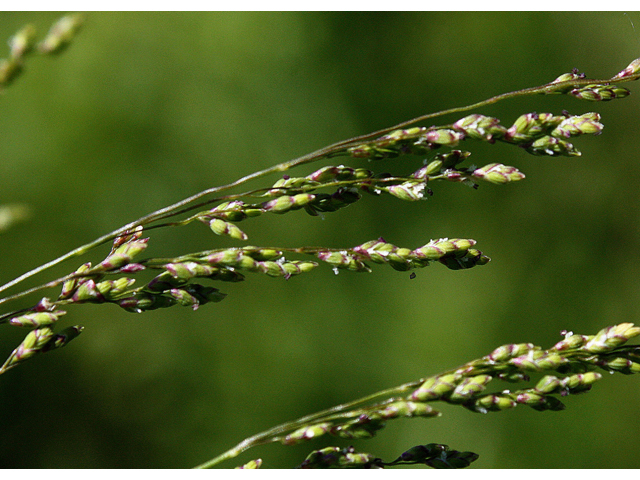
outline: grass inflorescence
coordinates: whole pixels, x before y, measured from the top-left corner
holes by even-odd
[[[218,287],[223,282],[240,282],[255,274],[288,280],[327,264],[333,271],[372,272],[372,264],[383,264],[402,272],[438,263],[454,271],[486,265],[491,259],[478,248],[476,239],[452,237],[418,241],[418,247],[400,247],[381,237],[350,247],[306,246],[256,246],[243,244],[197,252],[178,252],[171,257],[144,256],[156,241],[152,233],[159,228],[179,228],[196,221],[204,224],[211,234],[246,243],[258,218],[269,214],[322,216],[340,211],[351,212],[348,207],[364,199],[416,202],[429,199],[438,183],[460,183],[476,189],[483,183],[498,186],[522,181],[526,175],[514,166],[498,163],[470,164],[472,142],[511,144],[535,156],[578,156],[582,154],[572,142],[581,135],[599,135],[603,129],[600,114],[591,111],[574,116],[565,110],[559,113],[523,113],[508,127],[497,118],[474,112],[490,104],[522,96],[559,94],[594,103],[624,98],[631,92],[619,84],[640,78],[640,58],[607,80],[591,79],[574,69],[544,85],[499,95],[475,104],[424,115],[381,130],[338,142],[316,151],[241,178],[229,184],[210,188],[133,221],[24,274],[0,287],[1,293],[58,264],[110,243],[110,250],[99,263],[86,262],[71,268],[68,274],[0,299],[0,304],[18,301],[41,291],[54,289],[54,293],[0,315],[0,323],[30,330],[0,368],[0,375],[35,356],[67,345],[84,330],[79,324],[55,331],[72,304],[114,304],[131,314],[182,305],[194,310],[227,297]],[[496,412],[524,405],[540,411],[564,409],[563,397],[588,391],[602,376],[597,370],[627,374],[640,373],[640,350],[623,344],[640,333],[640,328],[626,323],[604,329],[592,336],[568,334],[560,342],[546,350],[528,343],[504,345],[487,355],[448,372],[395,387],[270,429],[247,440],[199,467],[212,467],[256,445],[275,442],[292,445],[325,435],[351,440],[371,438],[392,419],[437,417],[441,414],[430,403],[447,402],[480,413]],[[301,468],[347,467],[376,468],[415,463],[441,468],[464,468],[479,457],[476,453],[451,450],[445,445],[431,444],[415,446],[390,463],[350,448],[328,447],[313,452],[300,464]],[[9,56],[0,62],[0,90],[11,84],[23,72],[26,59],[35,52],[51,55],[62,51],[72,42],[85,17],[77,13],[61,18],[38,44],[34,27],[28,24],[9,40]],[[410,155],[426,158],[415,171],[391,172],[376,170],[376,161]],[[335,163],[298,176],[288,175],[289,170],[320,160],[339,158],[354,164]],[[239,193],[230,193],[231,189],[276,173],[282,175],[273,183]],[[4,225],[26,218],[26,209],[16,206],[2,210],[9,213]],[[468,112],[451,124],[425,125],[437,117]],[[530,382],[532,374],[541,377],[529,386],[489,390],[497,381],[515,385]],[[136,276],[142,271],[157,274],[151,280],[140,282]],[[263,460],[249,462],[242,468],[258,468]]]

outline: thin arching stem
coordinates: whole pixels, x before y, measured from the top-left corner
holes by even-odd
[[[425,379],[412,382],[378,392],[374,394],[309,415],[290,422],[287,422],[255,435],[244,440],[231,449],[216,457],[193,468],[200,469],[204,469],[211,468],[226,460],[233,458],[252,447],[274,442],[280,440],[279,436],[286,432],[290,432],[313,422],[318,422],[335,415],[365,405],[383,397],[385,398],[398,395],[419,386]]]

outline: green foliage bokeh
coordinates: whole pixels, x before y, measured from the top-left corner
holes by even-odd
[[[411,205],[392,198],[370,198],[320,219],[298,211],[282,216],[264,216],[241,225],[254,245],[350,247],[381,236],[393,244],[414,248],[441,236],[473,238],[493,262],[486,266],[456,273],[438,265],[417,271],[417,278],[376,265],[372,274],[334,273],[326,265],[290,281],[249,275],[246,282],[219,286],[229,297],[194,311],[177,307],[135,315],[107,305],[70,308],[63,324],[85,324],[84,334],[65,349],[36,358],[0,377],[0,467],[179,468],[200,464],[248,436],[285,421],[395,385],[452,368],[506,343],[532,342],[549,348],[565,329],[587,334],[620,322],[640,322],[640,296],[637,286],[640,238],[637,138],[639,87],[631,83],[631,98],[595,105],[562,96],[528,98],[494,105],[478,112],[499,117],[506,126],[527,112],[600,112],[605,128],[602,136],[575,139],[583,157],[534,157],[511,145],[467,144],[477,165],[498,162],[516,166],[528,176],[523,182],[505,186],[483,185],[476,191],[459,184],[434,183],[434,197]],[[349,137],[373,131],[422,114],[475,102],[496,94],[546,83],[575,67],[595,78],[610,78],[638,55],[638,39],[623,13],[465,13],[91,13],[76,41],[58,58],[29,58],[23,75],[0,97],[0,203],[26,202],[33,211],[32,218],[1,235],[0,278],[1,283],[136,218],[192,194]],[[524,407],[485,416],[444,405],[441,419],[394,421],[374,439],[357,443],[356,448],[391,460],[411,446],[435,442],[481,454],[474,468],[639,468],[640,378],[606,375],[588,395],[567,398],[565,412],[537,412]],[[172,255],[233,244],[198,225],[153,233],[148,255]],[[262,456],[266,467],[292,467],[314,447],[349,444],[325,437],[296,447],[268,446],[246,452],[228,467]],[[0,13],[0,39],[7,39],[25,23],[33,23],[43,35],[59,13],[5,12]],[[413,156],[375,164],[354,160],[348,164],[408,174],[422,163]],[[5,358],[21,340],[25,331],[3,325],[0,349]],[[86,260],[77,259],[51,272],[64,275]],[[304,176],[327,161],[293,171]],[[251,185],[267,186],[275,177]]]

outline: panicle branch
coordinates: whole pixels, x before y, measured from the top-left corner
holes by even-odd
[[[255,446],[275,442],[287,445],[294,445],[326,434],[340,438],[355,439],[371,438],[391,420],[399,418],[428,418],[442,415],[428,403],[439,401],[461,406],[471,411],[483,414],[511,409],[519,405],[526,405],[538,411],[557,411],[566,408],[559,398],[586,392],[603,376],[595,370],[627,374],[640,373],[640,347],[623,345],[640,334],[640,328],[629,322],[604,328],[594,335],[576,335],[571,332],[562,332],[565,338],[547,350],[529,343],[511,344],[500,346],[487,355],[448,372],[405,384],[278,426],[247,439],[232,449],[196,468],[210,468]],[[373,466],[371,456],[350,459],[345,452],[330,447],[309,455],[300,467],[315,468],[358,466],[365,468]],[[512,384],[530,382],[533,374],[541,376],[531,387],[487,391],[488,385],[495,379]],[[423,446],[408,451],[392,464],[403,462],[433,451]],[[461,458],[473,458],[466,453]]]

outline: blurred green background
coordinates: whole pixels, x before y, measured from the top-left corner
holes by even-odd
[[[459,184],[433,184],[434,197],[411,205],[389,197],[369,198],[323,219],[296,212],[283,216],[264,216],[241,225],[253,244],[353,246],[381,236],[397,245],[414,248],[440,236],[474,238],[493,261],[487,266],[454,273],[439,264],[417,272],[417,278],[376,265],[372,274],[333,273],[327,265],[289,281],[252,275],[244,283],[219,285],[228,298],[195,311],[178,307],[134,315],[115,307],[84,305],[69,310],[61,325],[84,324],[84,334],[65,349],[36,358],[0,377],[0,467],[179,468],[198,465],[248,436],[285,421],[395,385],[452,368],[506,343],[531,342],[546,348],[558,341],[563,328],[588,335],[616,322],[639,322],[640,168],[637,155],[640,88],[633,84],[631,98],[597,105],[562,96],[534,97],[495,105],[478,112],[499,117],[506,126],[526,112],[601,112],[605,129],[602,136],[576,139],[583,157],[534,157],[510,145],[467,142],[474,164],[501,162],[521,168],[527,180],[503,187],[484,184],[476,191]],[[91,13],[76,42],[58,58],[29,58],[24,74],[0,98],[0,203],[21,202],[30,205],[34,217],[2,234],[0,264],[2,283],[106,232],[189,195],[349,137],[373,131],[425,113],[475,102],[496,94],[546,83],[575,67],[595,78],[611,77],[639,55],[640,39],[622,12],[562,13]],[[329,437],[295,447],[271,445],[248,451],[226,468],[262,456],[266,467],[294,467],[312,448],[348,444],[390,460],[413,445],[435,442],[481,454],[473,468],[640,468],[640,378],[606,375],[588,395],[567,398],[565,412],[538,412],[524,407],[485,416],[443,404],[441,419],[394,421],[373,440],[346,443]],[[153,233],[148,255],[174,255],[232,244],[199,225]],[[60,13],[0,13],[0,40],[31,21],[43,35]],[[349,164],[408,174],[419,167],[424,158],[409,157],[372,165],[355,159]],[[3,359],[22,341],[25,331],[5,325],[0,342]],[[70,272],[87,259],[73,260],[26,285]],[[304,176],[330,161],[294,170]],[[252,185],[269,186],[277,176]],[[98,260],[105,249],[85,258]],[[638,25],[640,13],[628,14]]]

